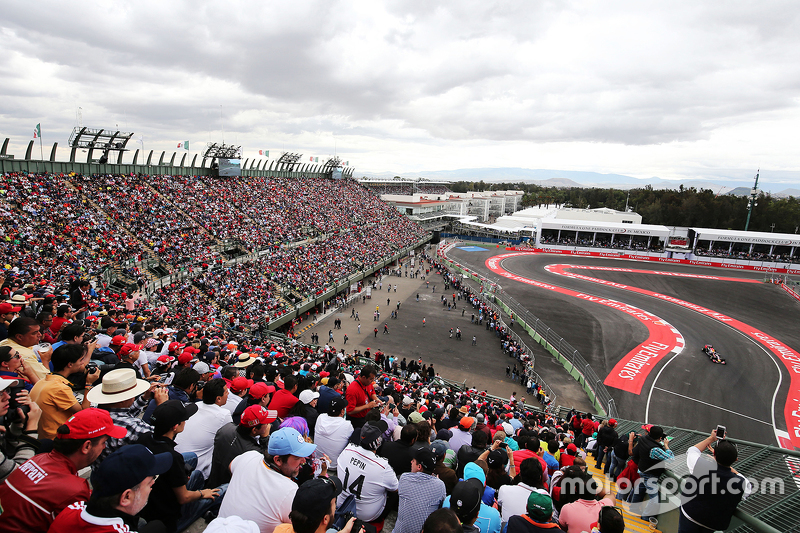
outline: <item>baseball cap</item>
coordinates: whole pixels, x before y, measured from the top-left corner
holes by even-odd
[[[416,411],[411,413],[410,412],[408,419],[411,423],[419,423],[423,421],[424,421],[424,419],[423,415]]]
[[[464,479],[472,479],[470,478],[478,479],[484,486],[486,482],[486,475],[483,469],[478,464],[474,462],[470,462],[465,465],[464,470]]]
[[[241,392],[248,389],[254,385],[254,381],[240,376],[235,378],[231,382],[231,389],[238,392]]]
[[[276,420],[278,416],[277,410],[268,410],[264,407],[259,405],[251,405],[244,410],[241,416],[240,424],[249,427],[254,427],[257,425],[270,423]]]
[[[226,517],[218,517],[211,521],[205,529],[205,533],[260,533],[260,529],[255,522],[233,515]]]
[[[127,343],[127,337],[122,335],[117,335],[112,338],[110,345],[117,346],[121,346]]]
[[[156,406],[153,412],[151,420],[157,434],[162,434],[178,424],[189,419],[193,415],[197,412],[198,406],[194,403],[185,404],[179,400],[168,400]]]
[[[497,449],[490,452],[487,458],[487,463],[490,468],[498,468],[504,466],[508,461],[508,456],[504,449]]]
[[[420,465],[422,465],[424,471],[432,471],[435,469],[437,461],[437,454],[428,447],[422,447],[418,448],[413,457]]]
[[[181,350],[186,346],[176,341],[174,341],[169,344],[168,349],[171,352],[177,352]]]
[[[335,477],[318,477],[307,481],[297,488],[292,504],[292,510],[300,513],[304,518],[311,517],[316,517],[330,513],[331,501],[341,493],[343,488],[340,480]],[[293,524],[296,523],[299,517],[293,514]],[[296,524],[301,527],[306,524]]]
[[[436,440],[431,443],[430,448],[435,454],[437,458],[437,460],[443,458],[449,448],[447,443],[442,440]]]
[[[147,338],[147,334],[143,331],[139,331],[134,334],[134,343],[137,344],[141,343],[141,342]]]
[[[476,415],[477,423],[485,423],[485,418],[484,414],[480,413]]]
[[[299,395],[299,399],[302,403],[307,404],[311,403],[314,399],[318,399],[320,396],[320,394],[309,389],[307,389],[302,391]]]
[[[347,407],[348,403],[344,397],[339,396],[334,398],[330,401],[330,405],[328,410],[328,414],[337,413],[343,409]]]
[[[271,434],[268,445],[268,453],[272,455],[293,455],[299,457],[309,457],[317,448],[316,444],[307,443],[303,437],[296,429],[289,427],[284,427]]]
[[[19,312],[21,311],[21,307],[15,307],[9,303],[5,302],[1,303],[0,304],[0,314],[6,314],[14,312],[14,313]]]
[[[464,429],[470,429],[474,423],[474,419],[471,417],[463,417],[459,422],[459,426]]]
[[[181,365],[187,364],[195,359],[192,354],[188,352],[185,352],[178,356],[178,363]]]
[[[445,441],[449,441],[453,436],[453,432],[448,429],[440,429],[436,434],[436,440]]]
[[[566,450],[570,455],[577,455],[577,446],[573,443],[571,443],[567,445]]]
[[[388,424],[382,420],[366,422],[362,427],[360,435],[360,445],[366,449],[375,450],[379,447],[382,442],[382,436],[388,429]]]
[[[130,343],[125,343],[121,348],[118,353],[120,358],[124,357],[134,352],[139,350],[139,348],[136,344]]]
[[[480,506],[484,488],[480,481],[473,479],[468,479],[463,481],[458,482],[453,489],[450,500],[451,507],[460,519],[470,518]]]
[[[250,397],[256,399],[261,399],[265,394],[274,393],[276,388],[263,382],[258,382],[253,384],[250,388],[249,393]]]
[[[541,522],[549,519],[553,512],[553,503],[550,497],[534,490],[532,490],[528,498],[526,508],[529,516],[533,519]]]
[[[612,418],[608,420],[608,425],[613,428],[614,427],[617,425],[617,421],[614,419]]]
[[[138,444],[131,444],[122,447],[107,457],[93,472],[91,476],[92,488],[92,496],[101,498],[120,494],[136,486],[148,477],[163,474],[172,466],[172,456],[169,452],[154,454],[145,446]]]
[[[405,396],[402,401],[403,405],[409,405],[413,403],[413,399],[411,397]]]
[[[112,438],[124,438],[127,434],[127,428],[114,425],[113,421],[110,416],[109,412],[103,409],[95,408],[88,408],[77,412],[72,416],[59,428],[56,439],[89,439],[105,435],[107,435]]]
[[[157,362],[166,365],[171,364],[174,360],[175,362],[175,357],[170,356],[166,354],[165,354],[163,355],[162,355],[157,358]]]
[[[206,362],[201,361],[196,363],[193,367],[194,370],[201,374],[203,374],[211,372],[211,370],[209,366]]]
[[[10,387],[14,387],[19,385],[20,381],[21,380],[11,379],[0,379],[0,391],[2,391]]]

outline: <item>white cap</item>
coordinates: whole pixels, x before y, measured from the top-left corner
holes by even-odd
[[[201,361],[196,363],[193,367],[194,370],[201,374],[205,374],[206,373],[211,372],[211,370],[208,364],[204,362]]]
[[[0,379],[0,391],[4,391],[5,389],[19,385],[20,381],[15,379]]]
[[[249,520],[245,520],[237,516],[230,516],[228,517],[219,517],[210,522],[204,530],[208,533],[259,533],[259,526],[254,522]]]
[[[308,404],[315,399],[319,398],[320,394],[309,389],[306,389],[300,393],[299,398],[300,401],[305,404]]]

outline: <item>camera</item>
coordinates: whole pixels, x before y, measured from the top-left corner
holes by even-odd
[[[6,424],[9,425],[16,422],[24,422],[30,410],[30,405],[19,405],[16,395],[26,389],[22,384],[14,387],[9,387],[7,390],[10,396],[9,403],[9,408],[6,417]],[[18,409],[22,411],[23,417],[20,416]]]
[[[719,441],[720,440],[724,439],[726,435],[726,427],[721,425],[718,425],[716,429],[716,437]]]
[[[95,362],[89,362],[85,367],[87,375],[95,372],[95,370],[99,368],[99,365]]]

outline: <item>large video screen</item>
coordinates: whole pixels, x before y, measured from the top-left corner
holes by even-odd
[[[221,158],[218,159],[219,171],[219,176],[241,176],[241,159],[227,159]]]

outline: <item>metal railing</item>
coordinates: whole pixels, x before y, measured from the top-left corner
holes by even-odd
[[[588,394],[591,401],[601,414],[616,418],[618,414],[615,401],[603,384],[602,380],[577,350],[545,323],[503,290],[500,284],[500,278],[493,279],[473,271],[467,267],[458,263],[446,255],[446,250],[442,250],[442,257],[464,273],[485,284],[484,293],[492,293],[509,315],[513,312],[515,320],[521,324],[535,340],[544,346],[580,384]]]

